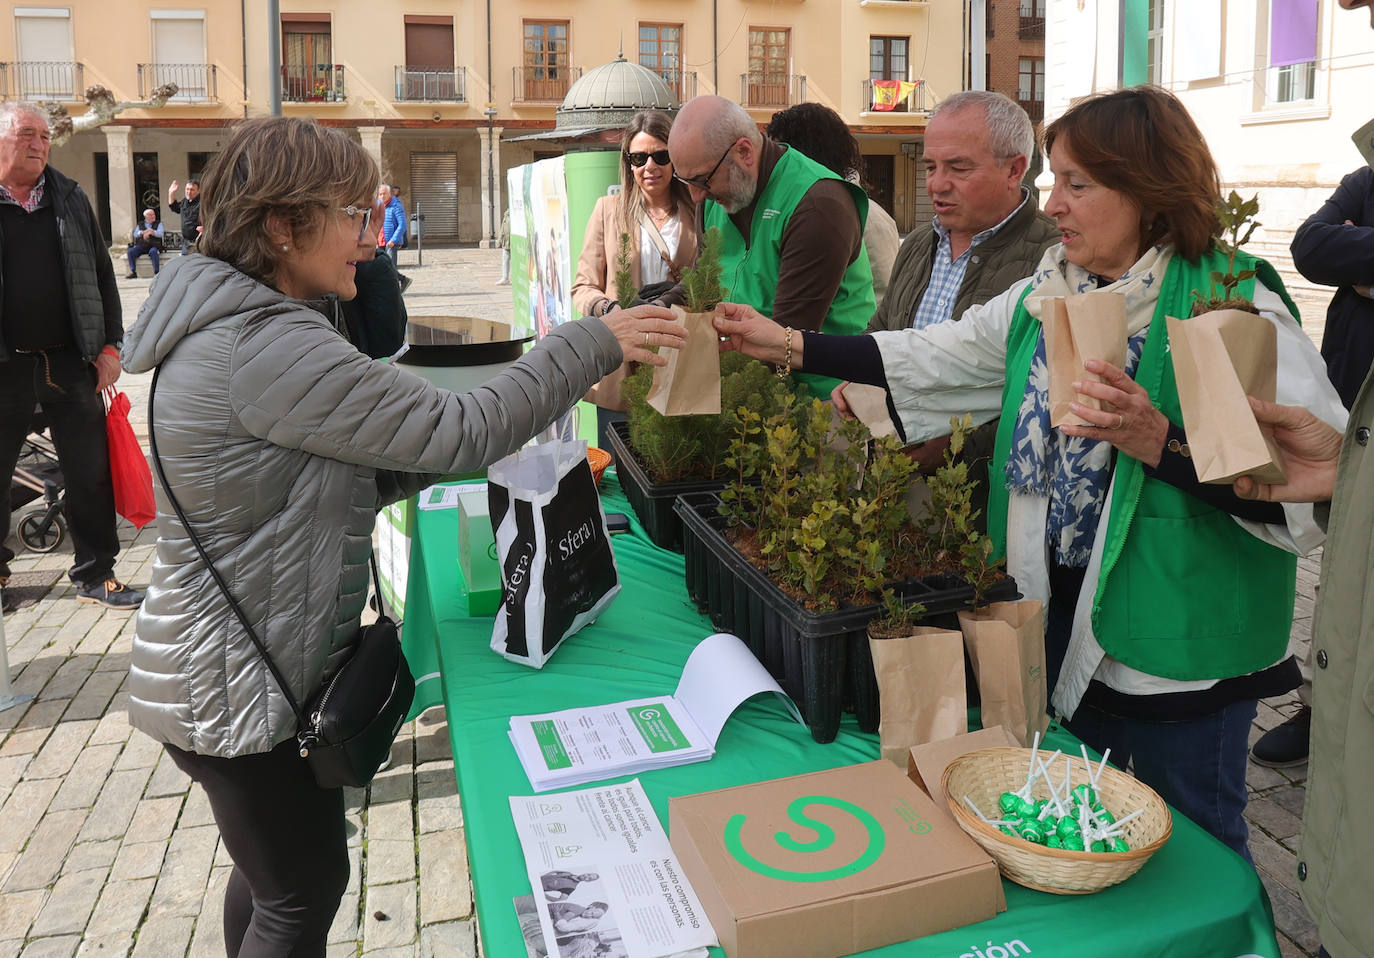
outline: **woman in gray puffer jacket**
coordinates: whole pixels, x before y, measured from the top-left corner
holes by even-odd
[[[666,310],[644,307],[561,327],[505,372],[471,393],[455,395],[356,351],[310,303],[332,293],[345,300],[355,295],[354,264],[373,243],[367,216],[380,174],[361,146],[308,120],[273,118],[243,122],[203,176],[201,253],[180,257],[161,274],[124,346],[124,368],[137,373],[161,367],[150,413],[167,480],[202,543],[299,700],[307,700],[349,652],[366,598],[371,532],[378,507],[414,492],[441,475],[480,468],[518,449],[625,359],[664,364],[646,345],[676,345],[682,337]],[[225,930],[228,955],[320,955],[348,875],[342,789],[319,789],[296,749],[293,711],[159,490],[159,536],[151,584],[138,617],[129,684],[131,724],[163,743],[177,765],[204,786],[234,867],[225,898]]]

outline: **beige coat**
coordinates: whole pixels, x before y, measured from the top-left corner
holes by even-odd
[[[1298,869],[1302,897],[1317,923],[1322,944],[1334,958],[1366,958],[1374,953],[1374,914],[1370,896],[1374,881],[1374,827],[1368,802],[1374,793],[1374,580],[1370,574],[1370,554],[1374,536],[1374,447],[1370,446],[1374,417],[1374,377],[1367,378],[1352,408],[1341,451],[1338,478],[1330,512],[1312,640],[1313,686],[1310,760]]]
[[[620,196],[602,196],[597,202],[588,223],[572,289],[573,304],[583,316],[597,315],[606,301],[617,301],[619,296],[614,277],[622,228],[620,222]],[[681,228],[678,248],[672,262],[674,277],[696,261],[699,243],[696,227],[695,206],[684,201],[677,210]],[[633,370],[627,362],[592,388],[585,398],[601,408],[624,412],[626,407],[620,397],[620,385]],[[641,287],[641,255],[659,255],[656,249],[641,251],[639,247],[640,231],[636,228],[630,231],[630,273],[636,291]]]

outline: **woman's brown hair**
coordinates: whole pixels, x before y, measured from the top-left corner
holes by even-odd
[[[312,118],[268,117],[245,120],[235,126],[226,146],[214,156],[202,175],[200,252],[222,260],[261,281],[272,282],[281,261],[280,249],[268,238],[267,216],[276,215],[290,230],[296,244],[312,241],[326,212],[352,204],[371,207],[380,176],[375,161],[360,144],[341,133],[319,126]]]
[[[1094,95],[1077,103],[1047,127],[1043,136],[1047,155],[1059,139],[1088,176],[1101,185],[1125,195],[1141,209],[1141,252],[1158,242],[1171,242],[1183,258],[1194,262],[1210,248],[1220,229],[1215,209],[1221,195],[1220,176],[1205,139],[1179,99],[1163,89],[1148,85]]]
[[[666,113],[655,110],[646,110],[635,114],[624,131],[621,140],[620,172],[621,186],[620,223],[621,232],[637,235],[637,214],[644,204],[643,197],[633,176],[633,169],[629,161],[630,143],[638,133],[645,133],[667,144],[673,121]],[[687,186],[674,178],[670,178],[670,196],[675,207],[692,203]]]

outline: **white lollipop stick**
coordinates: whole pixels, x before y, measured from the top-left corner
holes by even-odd
[[[990,820],[983,814],[971,797],[966,795],[964,798],[965,803],[969,806],[982,821],[986,823],[991,824]]]
[[[1110,746],[1104,751],[1102,760],[1098,767],[1097,772],[1091,776],[1092,785],[1096,791],[1099,780],[1107,762],[1110,754]]]
[[[1146,809],[1142,807],[1136,811],[1115,821],[1112,827],[1121,827],[1130,821],[1142,814]]]

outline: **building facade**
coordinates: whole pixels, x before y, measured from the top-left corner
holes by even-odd
[[[1364,164],[1350,137],[1374,112],[1368,91],[1374,90],[1374,49],[1362,16],[1342,11],[1335,0],[1116,0],[1095,3],[1054,2],[1049,5],[1047,24],[1047,114],[1061,114],[1072,99],[1091,92],[1151,81],[1177,94],[1200,127],[1219,166],[1224,188],[1259,197],[1261,226],[1249,248],[1275,264],[1301,308],[1304,328],[1318,341],[1331,289],[1311,285],[1293,270],[1288,248],[1295,230],[1334,190],[1343,175]]]
[[[278,54],[282,112],[350,130],[378,158],[384,180],[398,186],[408,209],[419,203],[432,241],[493,242],[499,224],[506,170],[560,149],[538,141],[506,142],[514,137],[554,127],[554,112],[574,79],[620,54],[660,73],[680,99],[711,92],[737,100],[764,126],[776,110],[804,100],[823,102],[844,116],[862,143],[866,175],[878,200],[893,211],[903,231],[928,218],[920,162],[920,137],[929,105],[966,85],[967,29],[963,5],[934,0],[777,0],[766,5],[735,0],[522,0],[408,0],[407,4],[354,0],[281,0],[279,21],[268,23],[267,4],[242,0],[71,0],[44,5],[10,4],[8,25],[0,24],[0,97],[59,101],[75,116],[84,110],[83,89],[103,85],[120,101],[138,101],[168,81],[180,90],[164,108],[126,108],[107,126],[78,133],[54,151],[52,162],[87,186],[116,245],[148,205],[159,210],[173,229],[178,218],[165,208],[168,183],[199,173],[237,118],[271,112],[273,54]]]

